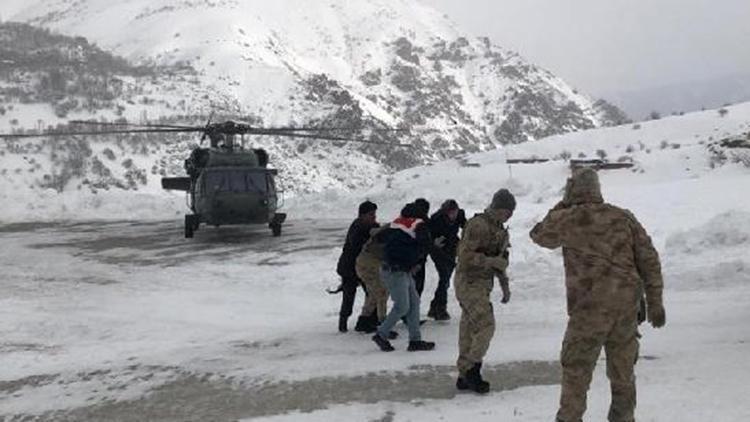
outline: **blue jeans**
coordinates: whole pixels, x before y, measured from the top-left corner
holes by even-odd
[[[385,319],[378,328],[377,333],[383,338],[388,338],[388,335],[398,321],[405,316],[409,331],[409,341],[421,341],[420,324],[420,298],[417,292],[414,279],[409,273],[401,271],[392,271],[384,266],[381,270],[381,277],[388,291],[393,302],[393,306]]]

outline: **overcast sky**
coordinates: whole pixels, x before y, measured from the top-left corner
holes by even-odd
[[[503,46],[517,51],[527,58],[561,76],[573,85],[594,95],[605,96],[617,91],[639,90],[663,85],[740,74],[750,75],[750,0],[420,0],[442,10],[463,28],[477,35],[487,35]]]

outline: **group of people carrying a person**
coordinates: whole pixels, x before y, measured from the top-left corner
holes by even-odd
[[[402,319],[409,328],[409,351],[433,350],[436,344],[422,339],[420,328],[420,297],[423,292],[426,260],[431,256],[439,276],[438,285],[427,316],[442,321],[450,319],[447,309],[447,296],[451,278],[455,269],[455,293],[461,309],[456,388],[487,393],[491,385],[481,375],[482,364],[495,331],[495,320],[490,295],[496,278],[502,290],[502,303],[508,303],[511,294],[506,270],[509,263],[509,235],[505,225],[515,211],[517,201],[507,189],[500,189],[485,210],[468,220],[455,200],[446,200],[437,212],[429,217],[429,203],[422,198],[406,205],[395,220],[382,226],[377,223],[377,205],[367,200],[359,206],[359,216],[350,226],[337,270],[342,279],[343,296],[338,331],[346,332],[358,285],[365,286],[366,300],[354,330],[374,334],[372,339],[382,351],[393,351],[394,326]],[[666,321],[662,298],[663,284],[659,256],[645,230],[629,211],[604,203],[597,173],[591,169],[578,169],[567,181],[564,197],[530,233],[531,239],[540,246],[551,249],[562,248],[566,278],[568,325],[561,351],[562,389],[557,422],[580,421],[586,409],[586,397],[595,365],[603,347],[607,356],[607,373],[613,389],[609,421],[634,421],[635,397],[634,367],[638,354],[638,324],[646,319],[656,328],[662,327]],[[389,295],[394,305],[387,309]]]
[[[355,327],[356,331],[374,333],[372,339],[383,352],[395,350],[390,341],[398,337],[393,328],[401,319],[409,328],[409,351],[433,350],[436,344],[421,339],[420,299],[424,289],[425,268],[428,257],[432,259],[439,277],[438,284],[427,315],[440,322],[451,319],[447,309],[450,280],[456,267],[456,295],[462,310],[461,320],[459,370],[461,375],[457,383],[458,388],[486,392],[490,385],[480,377],[481,363],[495,330],[491,304],[489,298],[495,276],[500,280],[505,304],[510,298],[508,279],[505,272],[508,262],[509,235],[503,225],[512,214],[516,205],[514,196],[505,188],[495,194],[488,209],[467,221],[465,213],[454,199],[446,200],[437,212],[429,216],[430,203],[422,197],[404,206],[397,218],[390,223],[382,226],[377,222],[377,205],[369,201],[360,204],[358,217],[350,226],[336,270],[342,278],[341,290],[343,294],[338,330],[346,333],[358,286],[363,286],[366,293],[365,302]],[[388,311],[387,306],[389,296],[394,304]],[[463,242],[459,235],[463,228]]]

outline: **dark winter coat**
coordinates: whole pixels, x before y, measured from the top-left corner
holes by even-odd
[[[445,264],[454,264],[456,259],[457,250],[459,241],[459,232],[466,224],[466,218],[464,210],[459,210],[458,216],[455,221],[450,222],[445,211],[441,210],[433,214],[429,221],[429,227],[432,240],[444,238],[445,242],[442,249],[433,244],[430,253],[431,256],[436,265]]]
[[[383,261],[385,265],[395,271],[410,271],[423,262],[429,251],[431,241],[430,238],[429,229],[424,221],[420,219],[410,218],[399,218],[390,224],[389,228],[378,233],[376,239],[385,245]]]
[[[362,219],[358,218],[353,221],[348,230],[345,243],[337,265],[337,273],[343,278],[356,278],[356,260],[366,242],[369,240],[371,229],[379,227],[378,223],[370,224],[366,224]]]

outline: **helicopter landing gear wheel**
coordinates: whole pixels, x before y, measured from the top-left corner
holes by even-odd
[[[199,225],[199,220],[197,215],[185,215],[185,238],[193,238],[194,232],[198,229]]]
[[[281,236],[282,230],[282,225],[285,221],[287,216],[285,213],[275,213],[269,225],[272,231],[273,237],[277,237]]]

